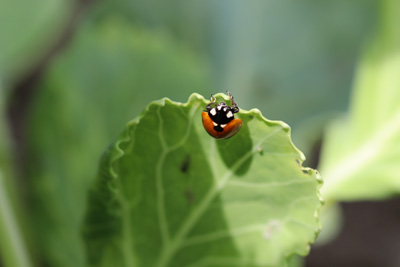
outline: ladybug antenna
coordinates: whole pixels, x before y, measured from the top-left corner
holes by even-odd
[[[228,90],[226,91],[228,94],[228,96],[231,101],[232,105],[232,112],[235,113],[239,112],[239,109],[237,104],[234,100],[233,97],[229,91]]]

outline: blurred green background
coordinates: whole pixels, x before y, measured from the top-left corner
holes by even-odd
[[[234,0],[204,1],[132,1],[124,0],[108,1],[4,0],[0,9],[0,102],[1,106],[0,151],[0,169],[4,176],[34,264],[38,266],[85,266],[85,255],[80,235],[80,229],[85,209],[86,193],[95,176],[101,153],[123,128],[126,122],[136,117],[150,101],[168,97],[173,100],[185,102],[191,93],[196,92],[206,97],[229,89],[242,109],[259,108],[267,119],[282,120],[291,125],[294,142],[305,154],[308,159],[305,165],[316,167],[323,128],[329,120],[347,109],[356,65],[365,43],[376,29],[378,13],[377,1],[368,0],[306,1],[238,1]]]

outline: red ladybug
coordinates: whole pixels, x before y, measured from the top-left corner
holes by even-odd
[[[202,112],[202,117],[203,125],[206,131],[213,137],[217,139],[226,139],[231,137],[237,133],[240,129],[243,124],[243,120],[236,118],[235,120],[234,114],[240,111],[237,104],[233,99],[233,97],[228,90],[227,92],[230,99],[232,103],[232,106],[228,106],[227,104],[223,102],[216,104],[216,98],[211,94],[210,103],[206,106],[206,110]],[[215,104],[215,108],[211,106]]]

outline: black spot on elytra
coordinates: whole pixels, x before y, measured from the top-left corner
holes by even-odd
[[[183,161],[180,167],[181,172],[186,173],[188,170],[190,166],[190,161],[191,159],[189,154],[188,154]]]
[[[223,128],[219,125],[215,126],[214,125],[214,130],[218,132],[222,132],[223,130]]]

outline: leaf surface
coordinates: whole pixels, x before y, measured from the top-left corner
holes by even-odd
[[[151,103],[139,117],[128,124],[126,129],[103,156],[97,180],[90,197],[84,232],[90,264],[94,266],[104,266],[111,262],[118,266],[283,266],[287,257],[294,253],[306,255],[320,227],[316,215],[321,202],[317,193],[320,186],[317,171],[300,166],[305,156],[295,148],[290,139],[290,129],[285,123],[264,119],[258,110],[242,111],[237,116],[244,121],[244,125],[237,135],[227,140],[216,140],[206,133],[201,122],[201,113],[207,102],[199,94],[193,94],[186,104],[176,103],[166,99]],[[227,99],[226,95],[218,94],[217,100]]]
[[[322,191],[325,199],[342,200],[378,199],[400,193],[399,164],[400,152],[400,36],[397,25],[400,12],[400,5],[395,1],[382,1],[384,15],[382,30],[368,46],[359,65],[353,93],[350,112],[348,118],[342,118],[333,123],[327,132],[321,158],[321,171],[325,182]]]

